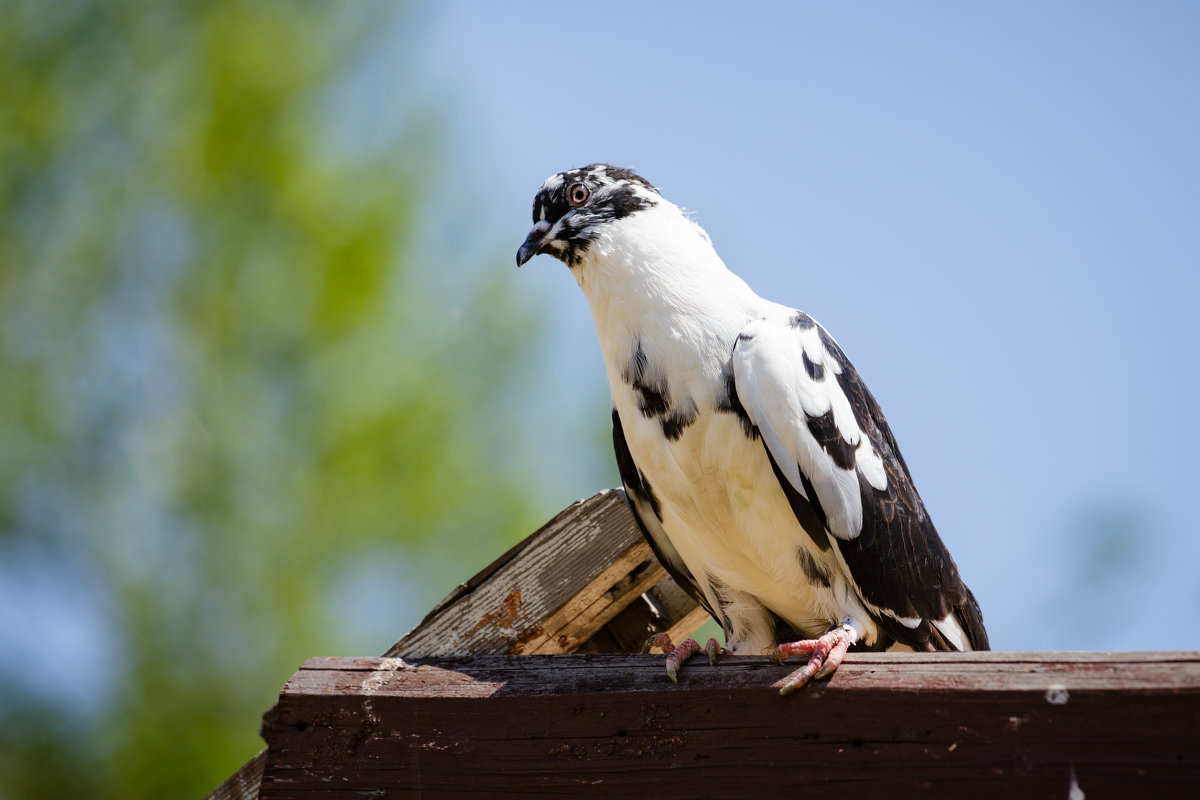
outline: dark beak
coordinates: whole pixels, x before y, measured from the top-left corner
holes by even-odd
[[[517,252],[516,257],[516,263],[519,268],[540,252],[545,245],[551,241],[546,237],[552,225],[545,220],[535,223],[526,239]]]

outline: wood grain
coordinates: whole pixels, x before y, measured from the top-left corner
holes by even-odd
[[[461,654],[571,653],[581,648],[594,652],[637,651],[649,633],[667,630],[676,641],[688,635],[708,617],[698,605],[677,587],[654,558],[626,504],[623,491],[614,488],[575,503],[466,582],[457,587],[412,630],[386,651],[385,656],[419,656]],[[209,800],[256,800],[267,751],[263,750],[209,795]],[[279,709],[271,708],[264,716],[264,731],[275,726]]]
[[[715,668],[695,659],[684,667],[679,688],[668,683],[660,657],[595,655],[397,659],[312,659],[293,677],[282,692],[261,789],[262,798],[285,797],[625,796],[688,797],[956,797],[1067,796],[1072,782],[1091,800],[1156,789],[1175,797],[1200,786],[1200,653],[939,653],[935,654],[851,654],[835,675],[785,699],[775,691],[798,664],[778,665],[762,657],[726,657]]]
[[[389,656],[503,653],[541,653],[572,652],[665,574],[646,544],[620,490],[608,490],[574,504],[443,600],[422,622],[385,653]]]

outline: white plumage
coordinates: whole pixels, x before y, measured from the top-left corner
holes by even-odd
[[[759,297],[721,261],[704,231],[642,178],[629,171],[599,164],[554,175],[544,183],[534,202],[534,227],[518,254],[518,265],[542,251],[568,263],[589,303],[600,341],[613,398],[614,447],[633,510],[664,565],[722,623],[729,652],[811,652],[816,645],[775,650],[795,637],[826,637],[825,645],[841,647],[826,667],[834,668],[846,646],[952,649],[987,648],[979,610],[930,522],[881,412],[834,340],[806,314]]]

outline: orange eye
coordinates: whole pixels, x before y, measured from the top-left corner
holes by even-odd
[[[589,198],[591,193],[589,188],[584,183],[575,183],[568,188],[567,197],[570,206],[577,207],[585,203]]]

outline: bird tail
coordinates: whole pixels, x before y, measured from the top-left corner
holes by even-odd
[[[990,649],[988,637],[983,621],[982,613],[976,600],[970,589],[964,586],[966,596],[963,603],[955,607],[955,614],[968,640],[972,650],[985,651]]]

